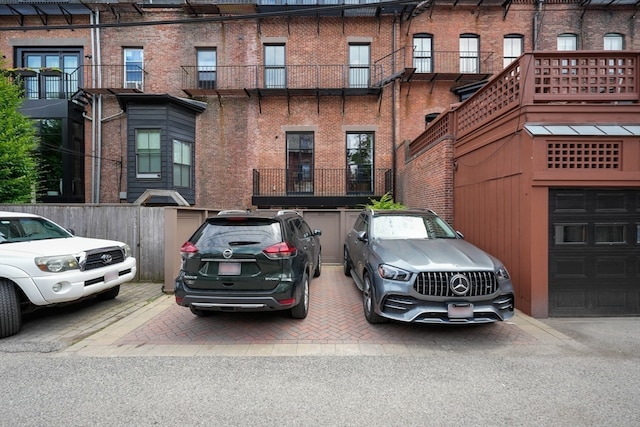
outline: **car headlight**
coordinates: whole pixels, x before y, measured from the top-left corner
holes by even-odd
[[[76,258],[70,255],[62,255],[60,256],[39,257],[35,258],[35,262],[38,267],[41,271],[47,272],[51,272],[55,273],[69,270],[80,269]]]
[[[504,266],[500,266],[496,272],[496,275],[499,279],[506,280],[510,279],[510,276],[507,270]]]
[[[378,273],[382,279],[387,279],[401,281],[409,281],[411,277],[411,273],[405,270],[401,269],[385,264],[378,265]]]
[[[122,248],[124,252],[124,255],[125,259],[131,256],[131,250],[129,245],[127,244],[125,244]]]

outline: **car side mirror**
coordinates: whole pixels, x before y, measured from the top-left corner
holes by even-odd
[[[456,231],[456,235],[457,234],[459,238],[464,239],[464,236],[460,231]]]
[[[322,235],[322,231],[318,229],[314,229],[313,231],[313,235],[317,236],[321,236]]]
[[[74,229],[73,229],[70,228],[66,229],[69,233],[75,236],[75,232]]]
[[[361,241],[365,242],[368,240],[368,236],[366,231],[361,231],[357,233],[357,237],[359,241]]]

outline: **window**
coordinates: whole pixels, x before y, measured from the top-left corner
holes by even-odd
[[[136,143],[136,165],[138,178],[161,178],[161,134],[159,129],[138,129],[135,131]]]
[[[365,132],[361,133],[347,133],[346,148],[347,190],[350,193],[369,193],[373,192],[373,158],[374,136],[374,132]]]
[[[265,45],[264,48],[265,65],[264,74],[265,72],[264,78],[265,88],[286,88],[285,48],[285,44],[275,44],[273,45]]]
[[[40,183],[40,191],[42,196],[60,196],[64,194],[63,177],[64,173],[63,160],[63,125],[62,120],[56,119],[43,119],[37,121],[38,134],[40,138],[40,146],[38,151],[40,167],[40,172],[44,178]]]
[[[288,132],[286,136],[287,142],[287,192],[300,192],[313,193],[313,175],[314,167],[313,163],[314,147],[314,136],[313,132]]]
[[[556,224],[555,227],[555,244],[559,245],[570,244],[585,244],[587,240],[587,228],[586,224]]]
[[[369,84],[370,48],[370,44],[349,44],[349,88],[367,88]]]
[[[604,35],[604,43],[603,50],[624,50],[623,36],[621,34],[613,33],[609,33]]]
[[[214,89],[216,86],[216,68],[217,64],[216,51],[215,49],[197,49],[197,56],[198,78],[198,89]]]
[[[433,72],[432,41],[432,36],[428,34],[415,34],[413,40],[413,66],[416,70],[417,73],[429,73]]]
[[[184,187],[191,188],[191,180],[192,150],[191,145],[192,144],[175,140],[173,142],[173,183],[174,187]]]
[[[18,48],[19,61],[18,66],[33,70],[33,75],[22,77],[26,99],[69,99],[78,89],[78,83],[80,79],[81,68],[79,66],[81,54],[81,50],[69,50],[62,51],[55,49],[41,49],[35,50]]]
[[[464,34],[460,36],[459,43],[460,65],[460,73],[479,73],[479,36],[472,34]]]
[[[124,60],[125,68],[124,72],[125,88],[142,90],[143,86],[143,48],[124,48]]]
[[[519,57],[523,52],[523,36],[516,34],[509,34],[504,37],[503,42],[503,67],[506,67]]]
[[[626,229],[625,224],[595,224],[595,244],[605,244],[626,243],[625,239]]]
[[[562,34],[557,37],[557,51],[572,51],[577,49],[577,36],[574,34]]]

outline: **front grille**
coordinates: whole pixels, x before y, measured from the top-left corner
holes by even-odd
[[[494,273],[485,271],[475,272],[465,272],[425,272],[419,273],[414,286],[415,291],[422,295],[428,296],[445,297],[469,297],[490,295],[494,293],[498,290],[498,284]],[[462,295],[455,294],[451,289],[450,282],[453,277],[459,274],[465,276],[468,280],[469,284],[469,288],[467,292]]]
[[[114,265],[124,261],[124,252],[119,248],[103,248],[103,249],[90,252],[87,253],[84,262],[81,261],[80,266],[82,271],[90,270],[106,266]]]

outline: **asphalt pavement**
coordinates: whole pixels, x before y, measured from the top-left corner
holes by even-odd
[[[534,319],[520,312],[508,321],[487,325],[449,327],[399,324],[369,325],[363,317],[359,292],[338,266],[324,266],[321,277],[311,282],[311,311],[305,320],[294,320],[281,313],[226,313],[201,319],[175,304],[173,296],[162,293],[162,284],[129,282],[114,301],[91,301],[43,310],[26,316],[20,334],[0,340],[0,426],[171,426],[175,425],[268,426],[534,426],[640,426],[640,318],[606,318]]]

